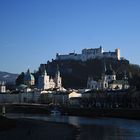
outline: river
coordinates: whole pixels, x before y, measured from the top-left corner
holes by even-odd
[[[77,140],[140,140],[140,121],[138,120],[119,119],[117,118],[88,118],[84,117],[68,116],[54,116],[38,115],[20,114],[7,114],[6,116],[10,118],[28,118],[32,119],[48,121],[53,122],[61,122],[70,124],[74,125],[78,128],[80,133],[79,134],[77,137]]]

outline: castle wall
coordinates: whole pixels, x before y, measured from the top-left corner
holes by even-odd
[[[80,54],[70,54],[68,55],[57,55],[56,58],[58,60],[82,60],[82,55]]]
[[[71,53],[67,55],[61,55],[57,54],[56,57],[57,60],[77,60],[86,61],[90,59],[100,58],[98,59],[105,58],[112,58],[120,60],[120,49],[116,49],[115,52],[104,52],[102,47],[98,48],[92,49],[84,49],[82,50],[82,54]]]

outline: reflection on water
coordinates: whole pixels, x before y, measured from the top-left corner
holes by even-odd
[[[129,120],[113,118],[87,118],[83,117],[67,116],[58,116],[56,117],[52,116],[38,115],[20,114],[8,114],[6,115],[10,118],[28,118],[40,120],[55,122],[60,122],[72,124],[79,128],[81,132],[78,138],[80,140],[120,140],[140,140],[140,121],[134,120]]]

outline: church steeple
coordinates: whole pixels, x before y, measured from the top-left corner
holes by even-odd
[[[44,64],[42,71],[42,76],[47,76],[47,73],[45,65]]]
[[[56,73],[56,77],[60,77],[60,73],[59,66],[57,63]]]
[[[28,67],[27,74],[30,74],[30,69]]]
[[[57,63],[56,76],[55,75],[56,86],[57,88],[61,88],[62,86],[62,80],[60,74],[59,65]]]
[[[105,74],[107,70],[106,65],[105,58],[103,62],[103,68],[102,73],[101,77],[102,75],[102,80],[105,80]]]
[[[45,76],[47,76],[47,73],[45,68],[43,74]]]
[[[127,81],[128,79],[126,72],[125,70],[124,74],[124,78],[123,79]]]
[[[107,70],[105,60],[104,62],[104,74],[106,71]]]
[[[102,68],[102,74],[105,75],[105,73],[107,70],[106,65],[105,58],[103,59]]]

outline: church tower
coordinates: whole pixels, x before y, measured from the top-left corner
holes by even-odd
[[[104,71],[102,77],[101,88],[103,89],[107,89],[109,87],[109,83],[111,83],[111,82],[116,80],[116,75],[114,69],[113,71],[111,64],[107,70],[106,65],[104,61]]]
[[[61,88],[62,86],[62,79],[60,75],[60,73],[59,66],[57,64],[57,69],[55,77],[56,87],[57,88]]]
[[[106,69],[105,75],[105,79],[109,82],[115,81],[116,80],[116,76],[115,72],[112,67],[111,64],[107,70]]]
[[[100,88],[103,89],[107,89],[108,87],[108,79],[106,74],[107,68],[106,67],[106,63],[104,61],[104,67],[102,77],[102,79],[100,83]]]
[[[47,74],[46,70],[44,68],[44,71],[42,75],[40,77],[39,75],[38,82],[38,88],[42,90],[46,90],[50,88],[49,80],[50,78]]]

